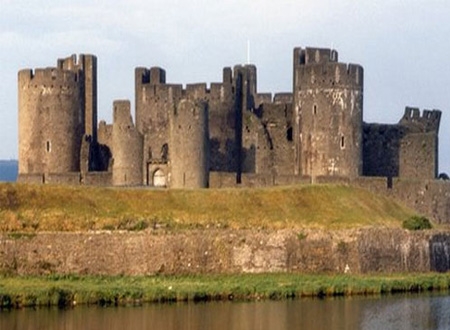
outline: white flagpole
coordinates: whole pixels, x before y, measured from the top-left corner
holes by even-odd
[[[247,43],[247,64],[250,64],[250,41],[248,38]]]

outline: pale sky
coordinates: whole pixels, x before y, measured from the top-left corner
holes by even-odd
[[[134,67],[160,66],[166,69],[168,83],[221,82],[222,68],[247,62],[247,41],[250,40],[250,60],[258,69],[258,92],[290,92],[292,88],[292,52],[294,47],[320,47],[337,49],[341,62],[361,64],[365,69],[364,118],[366,122],[397,123],[403,114],[405,106],[414,106],[423,109],[439,109],[443,111],[440,134],[440,172],[450,173],[450,35],[450,0],[307,0],[225,0],[219,1],[191,0],[0,0],[0,159],[18,158],[17,107],[17,73],[20,69],[56,66],[56,60],[73,54],[88,53],[98,56],[99,118],[111,123],[113,99],[129,99],[134,105]]]

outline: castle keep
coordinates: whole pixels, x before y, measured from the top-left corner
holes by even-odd
[[[135,69],[135,124],[131,116],[130,102],[126,100],[115,101],[113,105],[113,123],[97,122],[97,61],[95,56],[89,55],[72,56],[58,61],[56,68],[19,71],[19,180],[27,182],[85,184],[127,186],[132,185],[177,188],[203,188],[207,187],[271,185],[313,181],[323,177],[356,178],[363,176],[378,177],[435,179],[438,174],[438,136],[440,111],[420,111],[414,108],[407,108],[403,117],[397,125],[363,123],[363,68],[359,65],[340,63],[336,50],[311,48],[295,48],[293,58],[293,92],[272,95],[257,93],[257,69],[252,64],[223,69],[223,79],[220,83],[179,85],[166,83],[166,71],[157,67]]]

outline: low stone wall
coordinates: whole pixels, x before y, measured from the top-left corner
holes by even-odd
[[[82,183],[86,185],[101,186],[110,186],[112,182],[112,172],[86,172],[88,173],[83,173],[82,178]]]
[[[248,188],[259,187],[266,187],[283,185],[306,184],[310,184],[312,179],[308,176],[290,175],[262,174],[248,173],[241,173],[241,184],[236,184],[236,173],[211,171],[209,174],[209,188],[219,188],[242,187]]]
[[[166,233],[157,231],[128,232],[110,231],[75,233],[39,233],[35,235],[0,234],[0,273],[27,275],[55,273],[62,274],[148,275],[157,274],[235,273],[286,272],[319,273],[338,273],[409,272],[448,271],[450,267],[450,233],[433,231],[411,232],[399,229],[367,229],[334,231],[312,230],[295,231],[291,230],[267,231],[222,229],[224,230],[201,230]]]

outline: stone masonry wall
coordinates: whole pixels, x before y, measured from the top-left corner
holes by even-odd
[[[337,52],[327,49],[311,49],[307,49],[294,52],[294,112],[295,124],[299,127],[294,129],[295,136],[294,140],[298,145],[297,152],[300,153],[297,161],[303,175],[318,176],[331,175],[355,177],[362,175],[362,133],[363,89],[363,68],[358,65],[337,63]]]
[[[450,270],[450,258],[448,253],[450,246],[450,232],[410,232],[398,229],[362,229],[358,230],[326,231],[320,230],[292,230],[270,231],[246,230],[201,230],[171,233],[155,231],[131,232],[41,233],[34,235],[9,235],[5,233],[0,235],[0,273],[24,275],[47,274],[134,275],[169,274],[291,272],[314,273],[334,273],[413,272],[446,271]]]
[[[78,81],[78,75],[71,71],[61,70],[54,68],[47,69],[25,70],[19,71],[19,173],[27,174],[38,173],[60,173],[80,171],[80,149],[83,135],[84,125],[81,120],[84,116],[82,104],[81,85]]]

